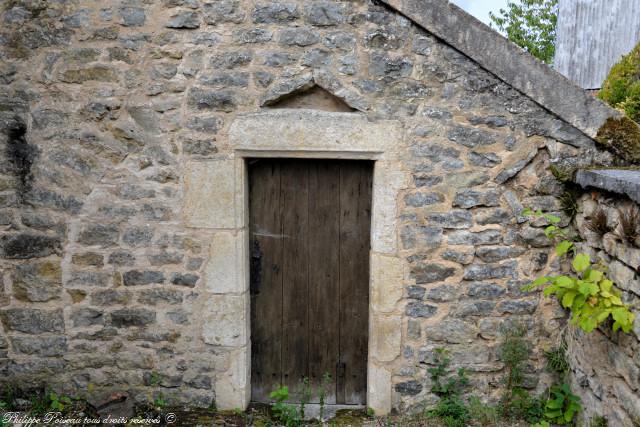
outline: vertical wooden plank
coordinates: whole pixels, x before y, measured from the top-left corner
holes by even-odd
[[[340,191],[339,186],[339,165],[331,161],[309,162],[309,236],[308,240],[309,256],[309,376],[313,390],[319,390],[323,383],[323,375],[328,374],[331,378],[325,385],[327,393],[325,403],[336,404],[336,388],[337,362],[339,358],[339,240],[340,211],[339,206]],[[318,396],[315,392],[311,402],[318,403]]]
[[[326,403],[361,404],[366,403],[366,379],[368,324],[368,291],[372,163],[358,162],[307,161],[293,160],[263,161],[250,165],[250,190],[251,258],[252,397],[254,401],[269,401],[268,394],[280,384],[289,385],[292,403],[300,400],[299,392],[302,378],[308,376],[317,390],[322,374],[329,371],[333,379]]]
[[[299,401],[302,380],[308,373],[308,271],[308,211],[309,207],[308,166],[304,161],[283,161],[281,169],[281,210],[283,229],[283,294],[282,298],[283,310],[282,340],[283,384],[288,386],[291,398]]]
[[[340,170],[340,206],[341,210],[340,235],[340,361],[342,365],[343,376],[339,383],[338,395],[345,398],[337,403],[354,404],[366,404],[366,383],[368,327],[370,227],[372,190],[372,164],[368,162],[342,162]]]
[[[280,199],[281,193],[280,165],[276,162],[253,160],[249,165],[251,271],[250,272],[252,357],[251,364],[252,400],[265,402],[269,400],[269,394],[277,384],[282,383],[282,357],[281,353],[282,339],[282,231]]]

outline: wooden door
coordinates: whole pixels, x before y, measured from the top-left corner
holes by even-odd
[[[368,331],[368,300],[371,200],[373,162],[359,161],[272,159],[249,161],[251,273],[252,401],[269,402],[269,393],[281,385],[289,386],[291,401],[300,401],[303,379],[308,379],[312,393],[311,402],[318,402],[320,387],[326,389],[326,404],[365,404]]]

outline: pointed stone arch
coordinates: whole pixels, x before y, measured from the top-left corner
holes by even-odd
[[[318,110],[332,112],[355,112],[356,110],[348,105],[343,99],[337,97],[320,86],[315,84],[307,89],[301,89],[281,98],[274,102],[267,105],[271,108],[305,109]]]
[[[260,103],[260,107],[285,108],[301,108],[340,112],[367,112],[371,107],[355,89],[346,86],[335,76],[326,70],[316,70],[312,73],[306,73],[294,78],[279,81],[272,86],[263,96]]]

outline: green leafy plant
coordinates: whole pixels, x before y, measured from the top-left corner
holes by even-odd
[[[6,384],[3,391],[1,395],[1,400],[5,405],[4,410],[15,410],[17,405],[16,403],[17,395],[17,391],[14,386],[10,384]]]
[[[494,425],[498,422],[499,418],[499,413],[497,409],[491,405],[485,404],[476,396],[471,396],[469,399],[469,416],[471,420],[482,426]]]
[[[598,94],[600,98],[612,106],[625,112],[630,119],[640,123],[640,43],[627,55],[623,56],[621,60],[612,67]]]
[[[621,300],[620,293],[614,286],[613,282],[607,278],[602,266],[592,263],[588,254],[578,253],[573,242],[567,239],[566,233],[558,225],[561,219],[553,215],[536,212],[526,209],[522,215],[542,216],[551,224],[545,230],[545,234],[551,239],[560,239],[555,248],[557,257],[565,257],[572,252],[573,258],[571,265],[574,273],[570,275],[544,276],[537,279],[522,289],[529,291],[544,285],[544,296],[554,295],[564,308],[570,309],[571,313],[570,323],[579,327],[586,332],[590,332],[611,317],[614,331],[621,329],[625,332],[631,332],[635,316]]]
[[[52,411],[61,412],[65,411],[72,403],[72,399],[67,396],[59,395],[52,391],[43,390],[34,394],[29,398],[30,402],[30,414],[39,415]]]
[[[530,423],[534,423],[544,419],[544,410],[546,399],[542,397],[533,396],[522,388],[517,388],[512,391],[509,406],[504,407],[500,406],[501,413],[504,418],[511,420],[516,420],[521,419]]]
[[[9,423],[5,421],[3,416],[4,412],[8,409],[8,403],[3,400],[0,400],[0,427],[9,427]]]
[[[29,398],[30,404],[30,414],[35,415],[44,414],[49,411],[49,402],[46,393],[40,392],[33,395]]]
[[[598,416],[594,417],[590,420],[589,427],[608,427],[608,423],[607,419],[603,416]]]
[[[470,417],[469,409],[463,401],[461,397],[456,395],[441,399],[436,406],[427,413],[428,417],[438,418],[448,427],[465,427]]]
[[[161,393],[157,395],[153,402],[153,406],[157,408],[161,409],[167,406],[167,402],[163,394]]]
[[[8,421],[5,421],[4,416],[3,416],[6,410],[7,411],[9,404],[3,400],[0,400],[0,427],[11,427],[11,423],[10,425]]]
[[[502,417],[509,420],[525,419],[529,422],[535,422],[543,418],[544,401],[530,395],[523,387],[525,365],[531,350],[531,344],[526,338],[526,328],[520,324],[516,323],[506,328],[502,331],[503,338],[500,347],[500,357],[505,366],[506,373],[504,379],[505,390],[500,401],[499,412]]]
[[[3,414],[5,412],[6,408],[1,406],[2,403],[7,403],[5,402],[0,402],[0,427],[11,427],[14,425],[13,424],[7,421],[5,421]]]
[[[534,424],[531,424],[531,427],[551,427],[549,423],[546,421],[543,420]]]
[[[305,418],[305,408],[306,404],[310,402],[312,394],[310,382],[309,378],[305,376],[302,380],[301,393],[301,399],[299,407],[300,416],[301,420]]]
[[[556,28],[558,9],[557,0],[522,0],[518,1],[508,1],[505,9],[500,9],[498,15],[490,12],[490,18],[493,26],[506,35],[508,39],[524,49],[532,55],[546,63],[552,63],[555,52]]]
[[[531,348],[530,343],[525,339],[526,329],[520,325],[514,325],[504,330],[503,333],[504,338],[500,347],[501,359],[505,365],[506,369],[505,385],[507,390],[512,390],[522,385],[524,364],[528,358]]]
[[[297,427],[302,423],[297,409],[292,405],[285,403],[289,398],[289,391],[287,386],[282,386],[270,393],[270,397],[275,400],[271,407],[272,415],[285,427]]]
[[[433,408],[427,411],[427,416],[430,417],[440,418],[448,427],[463,427],[470,418],[469,408],[465,404],[461,397],[462,392],[468,386],[469,381],[463,368],[458,369],[455,374],[450,375],[448,369],[450,362],[448,351],[444,348],[437,348],[435,358],[436,366],[428,369],[433,384],[431,390],[435,394],[440,397],[438,404]]]
[[[435,357],[436,366],[428,369],[428,371],[433,382],[431,390],[434,394],[443,397],[447,397],[455,395],[460,395],[469,382],[464,368],[459,368],[456,375],[452,375],[448,376],[448,367],[451,361],[448,354],[448,350],[444,348],[436,348],[435,351],[436,352]]]
[[[564,384],[552,386],[550,390],[551,396],[547,402],[545,408],[545,417],[552,422],[560,425],[564,425],[572,422],[575,416],[582,408],[579,397],[573,394],[567,384],[563,383]]]
[[[48,395],[49,403],[49,408],[52,410],[62,412],[67,406],[71,405],[72,401],[70,397],[66,396],[60,396],[54,392],[50,392]]]
[[[151,386],[154,386],[159,385],[162,379],[161,375],[158,372],[152,371],[150,375],[150,377],[149,382]]]

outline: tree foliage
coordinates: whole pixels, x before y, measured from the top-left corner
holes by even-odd
[[[558,11],[557,0],[520,0],[518,1],[508,1],[506,9],[500,9],[498,14],[490,13],[491,25],[506,35],[508,39],[515,43],[537,58],[546,63],[552,63],[555,52],[556,28]]]
[[[621,60],[612,67],[608,76],[604,82],[598,96],[603,100],[615,108],[621,109],[633,120],[640,123],[640,43],[627,55],[623,56]]]

